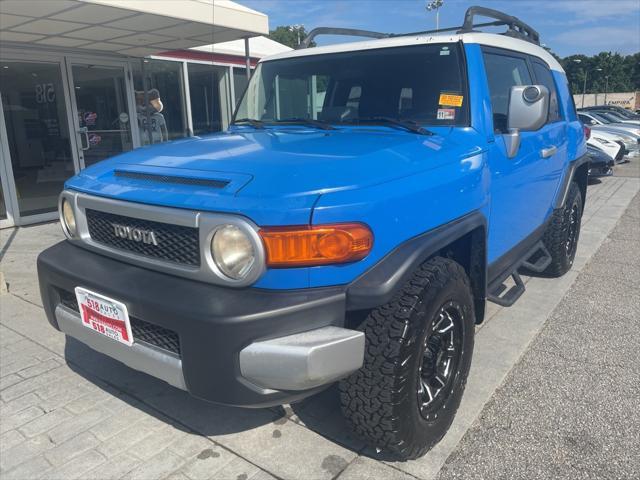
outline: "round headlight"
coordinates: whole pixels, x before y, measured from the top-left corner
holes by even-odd
[[[211,244],[211,253],[216,265],[223,274],[234,280],[241,280],[248,274],[255,261],[255,253],[253,245],[248,235],[240,228],[234,225],[224,225],[215,232]]]
[[[62,205],[62,219],[65,228],[68,234],[72,236],[76,236],[76,223],[74,211],[69,201],[63,198]]]

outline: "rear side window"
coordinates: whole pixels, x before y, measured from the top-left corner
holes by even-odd
[[[581,122],[586,125],[593,125],[597,124],[597,122],[588,116],[583,114],[578,113],[578,117]]]
[[[533,83],[527,65],[526,58],[488,52],[483,53],[489,87],[493,114],[494,129],[503,132],[507,130],[507,115],[509,96],[511,87],[522,85],[529,85]]]
[[[533,69],[538,83],[543,85],[549,89],[550,95],[550,99],[548,119],[548,123],[556,122],[561,120],[557,91],[552,74],[548,67],[535,59],[533,62]]]

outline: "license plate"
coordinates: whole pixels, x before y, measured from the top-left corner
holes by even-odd
[[[133,340],[129,318],[126,306],[122,303],[104,296],[77,286],[75,291],[83,325],[102,335],[129,346],[133,345]]]

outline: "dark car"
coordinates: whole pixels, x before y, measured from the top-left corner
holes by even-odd
[[[603,151],[594,146],[588,145],[587,148],[587,153],[590,159],[588,172],[589,178],[594,178],[598,177],[609,176],[613,174],[613,168],[615,161]]]
[[[619,116],[621,116],[628,120],[640,120],[640,116],[639,114],[625,108],[613,105],[601,105],[599,106],[582,107],[581,110],[588,111],[602,111],[606,112],[609,111],[615,113]]]

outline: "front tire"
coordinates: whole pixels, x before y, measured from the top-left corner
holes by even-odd
[[[576,254],[581,226],[581,221],[583,209],[583,203],[582,194],[580,188],[576,182],[572,182],[569,191],[564,207],[557,209],[553,214],[550,223],[547,228],[544,235],[543,241],[552,258],[551,263],[543,273],[548,276],[553,277],[559,277],[565,274],[572,267]]]
[[[365,357],[363,367],[340,383],[340,394],[343,413],[353,430],[372,446],[390,451],[403,459],[414,459],[423,455],[443,437],[451,424],[461,400],[470,366],[474,342],[475,319],[472,295],[468,277],[461,265],[449,259],[435,257],[419,267],[413,276],[391,302],[372,311],[361,327],[366,337]]]

